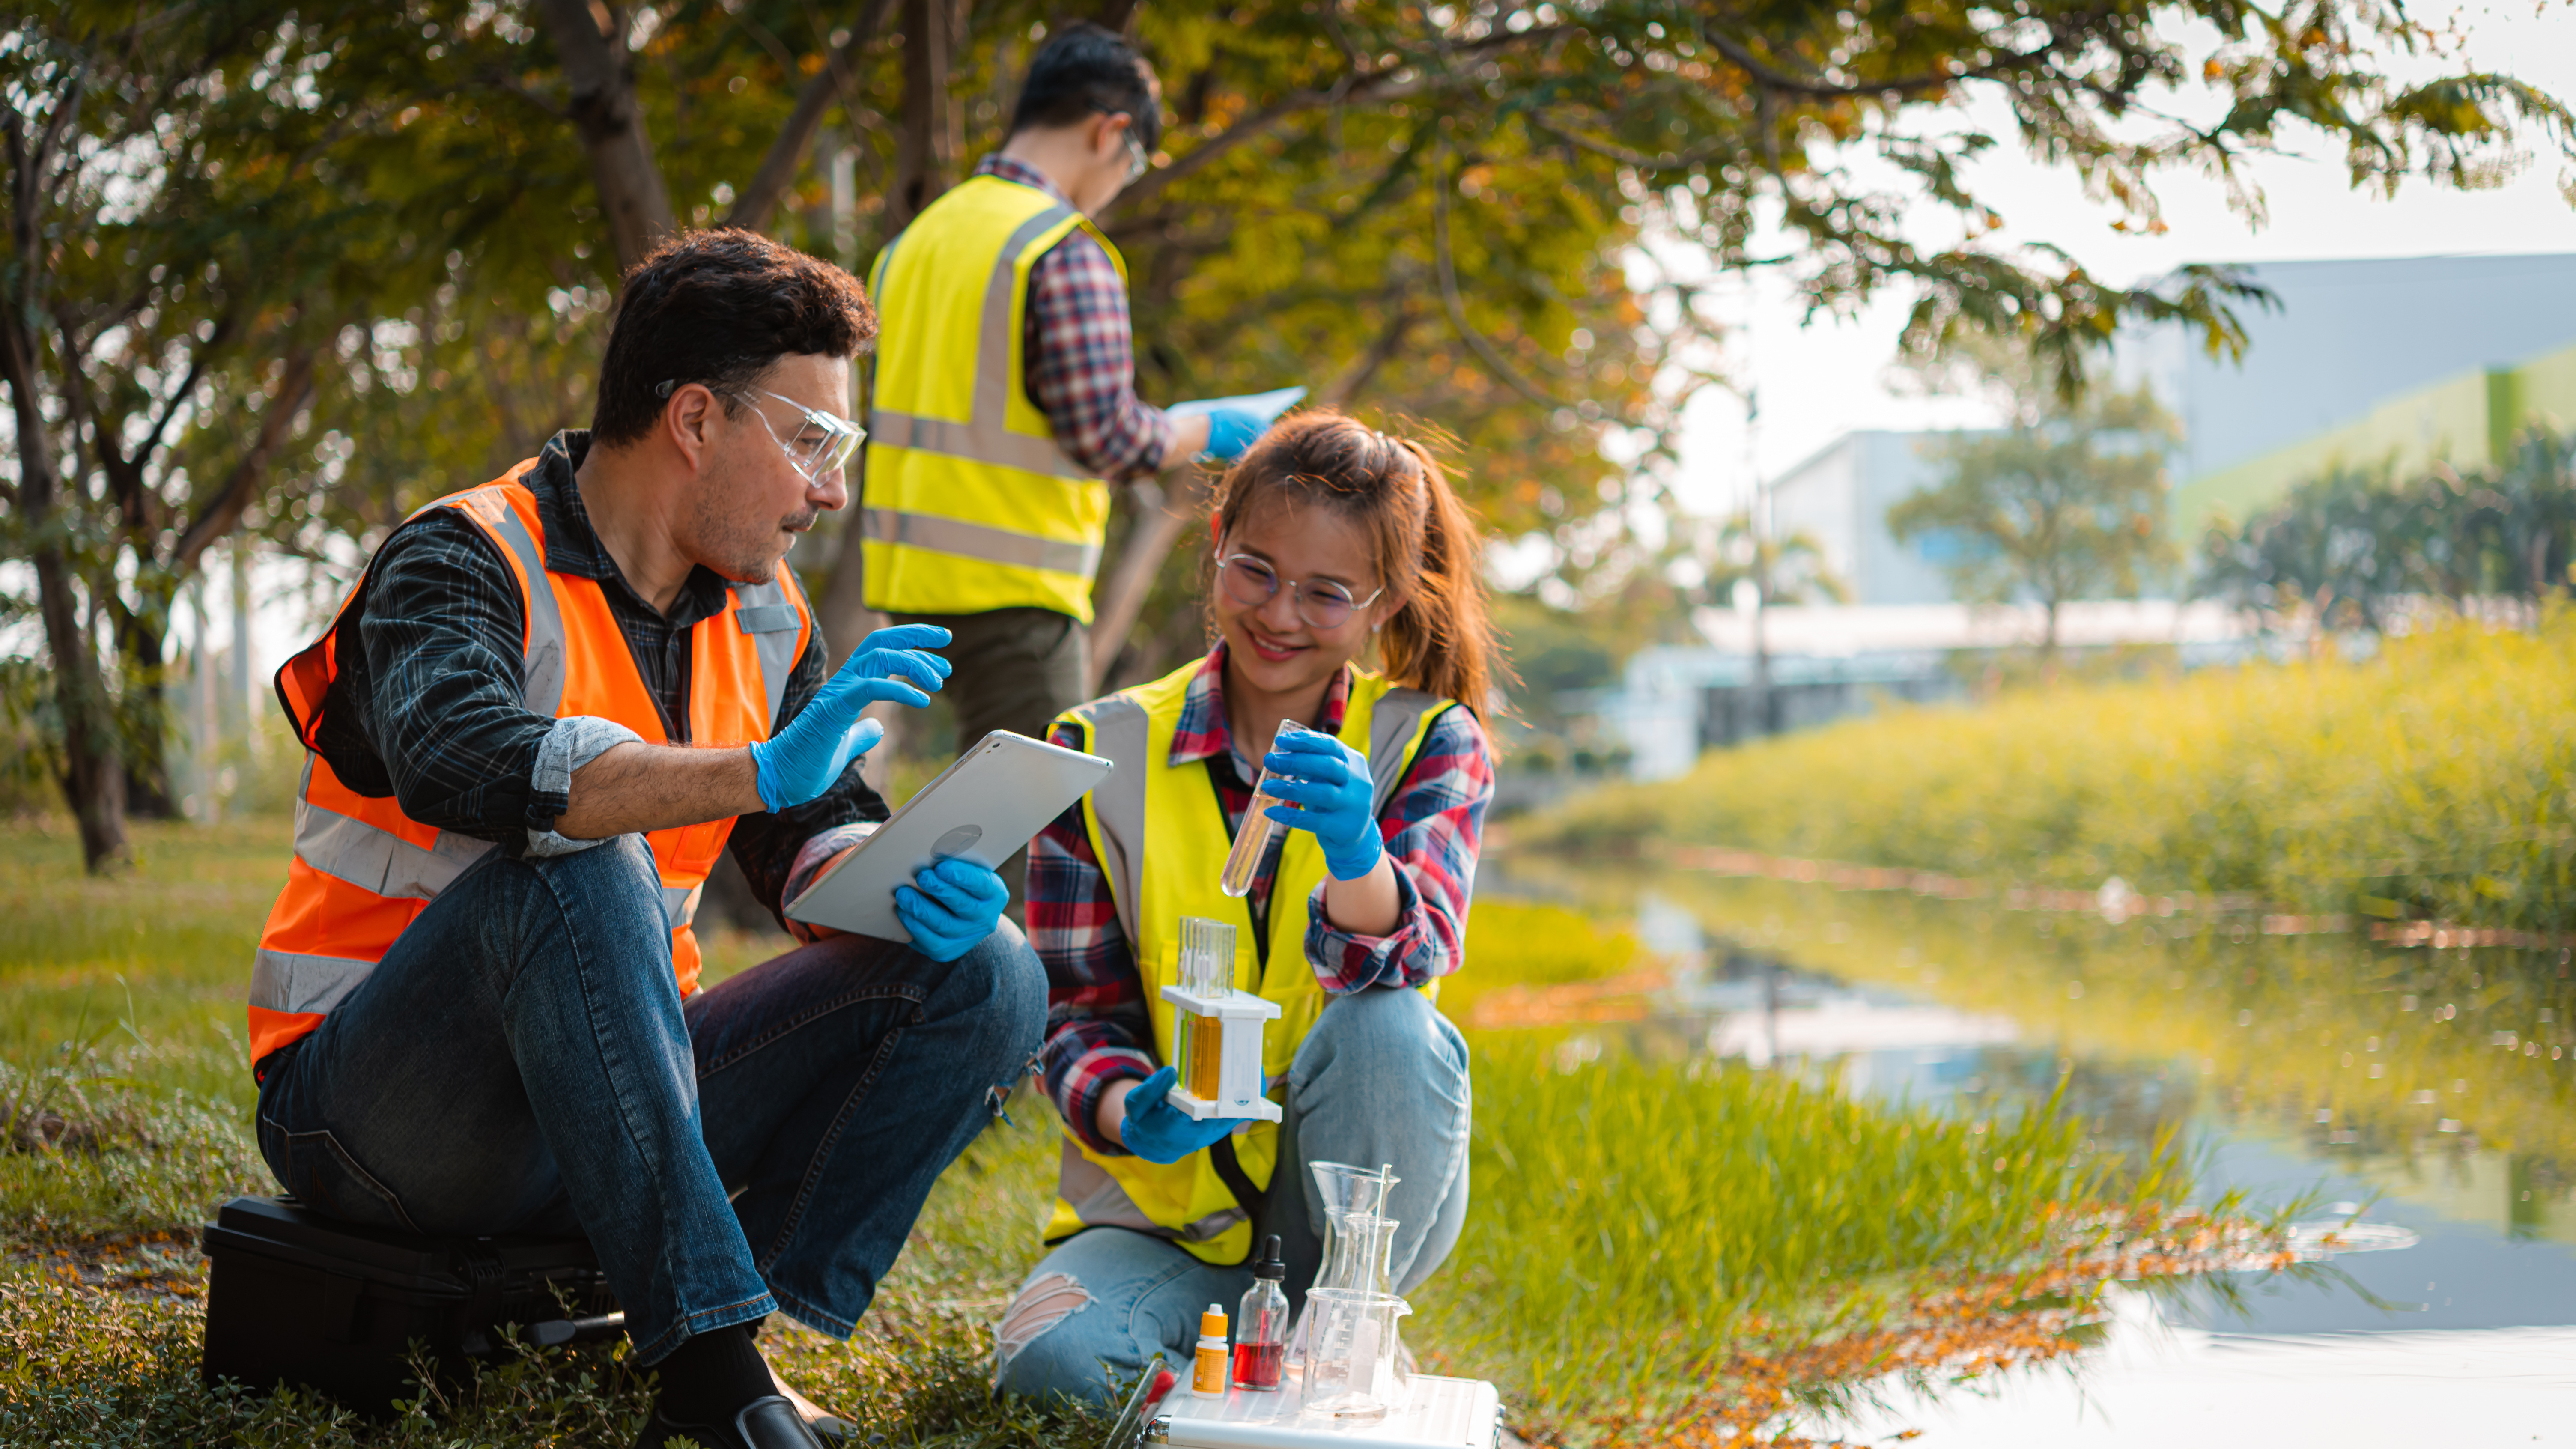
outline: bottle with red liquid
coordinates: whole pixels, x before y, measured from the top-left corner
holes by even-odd
[[[1270,1235],[1264,1238],[1261,1257],[1253,1266],[1254,1284],[1242,1299],[1235,1325],[1232,1384],[1235,1388],[1256,1391],[1280,1390],[1291,1315],[1282,1284],[1285,1268],[1279,1235]]]

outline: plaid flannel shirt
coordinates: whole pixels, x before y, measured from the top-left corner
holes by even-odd
[[[1137,398],[1132,327],[1126,283],[1106,252],[1088,232],[1078,227],[1032,264],[1024,328],[1025,386],[1032,403],[1047,416],[1063,452],[1095,476],[1114,482],[1156,471],[1168,451],[1173,426],[1166,415]],[[997,153],[983,159],[976,171],[1036,188],[1063,202],[1063,196],[1040,170]]]
[[[1373,986],[1415,988],[1458,970],[1484,812],[1494,790],[1494,765],[1482,727],[1470,710],[1452,707],[1433,721],[1418,757],[1378,818],[1386,850],[1396,869],[1400,924],[1386,936],[1369,936],[1333,929],[1326,917],[1320,883],[1310,899],[1304,955],[1322,990],[1334,997]],[[1099,1095],[1115,1082],[1149,1077],[1159,1064],[1141,973],[1077,806],[1046,827],[1029,847],[1026,915],[1029,937],[1049,973],[1050,1012],[1042,1065],[1046,1087],[1072,1132],[1096,1151],[1116,1155],[1126,1150],[1095,1131]],[[1240,828],[1258,766],[1235,748],[1221,697],[1224,645],[1206,658],[1188,689],[1168,757],[1171,767],[1199,766],[1213,770],[1230,833]],[[1264,856],[1250,897],[1258,919],[1265,919],[1284,831]],[[1348,701],[1348,669],[1331,686],[1318,728],[1338,733]],[[1079,732],[1060,725],[1050,735],[1057,743],[1079,748]]]
[[[316,738],[318,751],[344,783],[361,795],[393,798],[417,822],[497,844],[518,856],[568,808],[568,788],[546,782],[538,764],[549,737],[571,721],[538,716],[525,707],[521,685],[524,621],[519,585],[497,542],[455,509],[433,508],[399,526],[369,562],[357,596],[338,619],[338,673],[326,694]],[[625,580],[588,518],[575,476],[590,435],[575,429],[554,435],[523,480],[536,497],[549,571],[597,580],[672,744],[688,743],[692,628],[726,607],[726,582],[704,567],[692,569],[667,615],[655,609]],[[856,761],[833,788],[801,807],[738,817],[728,845],[760,900],[775,912],[792,881],[887,817],[886,804],[862,781]],[[827,678],[827,653],[818,623],[793,668],[782,702],[781,726],[805,708]]]

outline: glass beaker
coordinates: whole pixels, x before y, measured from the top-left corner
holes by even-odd
[[[1396,1333],[1398,1320],[1412,1311],[1404,1298],[1384,1293],[1318,1288],[1308,1294],[1303,1415],[1347,1426],[1381,1422],[1406,1396],[1397,1374]]]
[[[1392,1293],[1391,1260],[1392,1239],[1398,1226],[1397,1220],[1376,1214],[1353,1213],[1344,1215],[1338,1224],[1317,1280],[1317,1287],[1384,1293]]]
[[[1265,766],[1259,773],[1253,797],[1241,820],[1221,874],[1220,889],[1226,896],[1239,898],[1248,895],[1255,881],[1262,858],[1276,832],[1285,828],[1267,815],[1268,808],[1281,802],[1267,791],[1271,775]],[[1283,720],[1277,727],[1269,749],[1276,749],[1279,741],[1293,734],[1314,733],[1293,720]]]
[[[1308,1164],[1324,1219],[1322,1271],[1317,1280],[1319,1286],[1349,1287],[1358,1285],[1333,1282],[1327,1275],[1338,1256],[1343,1222],[1354,1214],[1384,1216],[1392,1188],[1403,1180],[1389,1173],[1338,1162],[1319,1160]]]

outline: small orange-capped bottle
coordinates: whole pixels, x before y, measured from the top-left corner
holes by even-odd
[[[1227,1391],[1229,1356],[1227,1338],[1227,1317],[1221,1305],[1211,1303],[1202,1314],[1201,1331],[1195,1350],[1192,1379],[1192,1390],[1200,1395],[1221,1396]]]

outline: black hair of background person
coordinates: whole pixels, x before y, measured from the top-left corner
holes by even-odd
[[[1056,128],[1078,124],[1091,114],[1125,114],[1131,117],[1136,138],[1148,156],[1158,150],[1162,112],[1149,84],[1144,59],[1120,35],[1086,20],[1074,24],[1050,37],[1034,56],[1014,111],[1009,132],[1013,135],[1034,127]]]
[[[877,319],[858,281],[840,268],[746,229],[718,228],[685,233],[664,243],[627,274],[603,361],[592,428],[594,443],[613,446],[646,437],[661,416],[669,394],[662,384],[702,383],[724,400],[728,415],[736,414],[755,379],[786,354],[849,357],[877,334]]]

